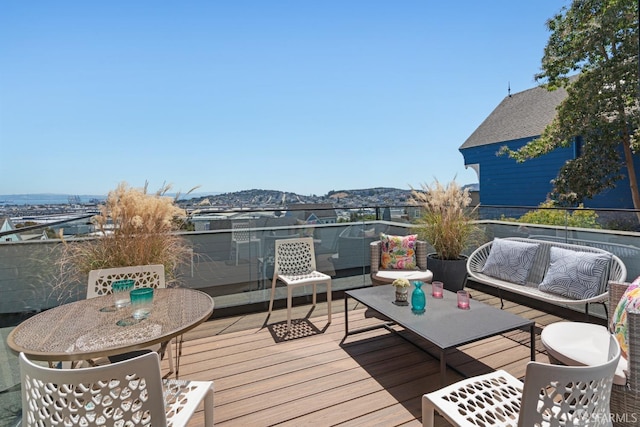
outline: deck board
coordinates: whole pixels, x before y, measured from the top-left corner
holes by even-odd
[[[421,426],[421,395],[440,388],[439,361],[418,347],[429,348],[416,337],[413,345],[396,334],[380,329],[344,337],[344,300],[333,301],[333,322],[327,326],[326,304],[319,304],[313,311],[307,306],[295,307],[293,318],[305,318],[323,332],[313,335],[278,343],[265,323],[268,314],[261,313],[211,320],[184,335],[179,376],[183,379],[213,380],[215,388],[214,418],[216,426],[297,426],[308,425],[331,426],[335,425],[352,426]],[[517,377],[523,377],[530,353],[528,331],[513,331],[463,346],[448,356],[447,361],[457,369],[447,369],[447,382],[452,383],[464,377],[503,368]],[[536,360],[545,362],[549,361],[540,342],[539,333],[545,325],[564,319],[556,310],[545,311],[505,300],[505,310],[536,321]],[[381,323],[359,304],[350,304],[349,329]],[[500,297],[472,290],[473,298],[500,308]],[[271,316],[268,322],[283,322],[287,311],[277,310]],[[203,412],[198,411],[189,426],[203,425]],[[436,416],[436,426],[449,425],[441,417]]]

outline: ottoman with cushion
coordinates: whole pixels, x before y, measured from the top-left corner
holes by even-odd
[[[593,324],[577,322],[560,322],[548,325],[542,331],[541,340],[552,362],[575,366],[582,365],[594,365],[602,362],[607,357],[609,337],[613,334],[617,339],[621,348],[621,356],[614,377],[610,404],[614,426],[637,426],[640,422],[640,277],[632,283],[609,282],[609,309],[612,314],[612,320],[608,327]]]

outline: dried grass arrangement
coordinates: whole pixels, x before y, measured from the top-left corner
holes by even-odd
[[[167,284],[175,283],[178,267],[191,261],[192,251],[186,239],[175,233],[186,218],[186,212],[175,204],[178,197],[173,198],[165,195],[170,189],[169,185],[164,186],[154,194],[147,193],[147,183],[142,189],[131,188],[124,181],[114,190],[109,193],[104,205],[100,205],[100,214],[91,218],[97,229],[99,237],[76,240],[68,242],[63,239],[62,253],[57,265],[60,283],[79,281],[86,281],[88,272],[95,269],[155,264],[164,264]]]
[[[418,232],[419,238],[427,241],[435,248],[437,259],[448,260],[454,260],[459,259],[466,247],[478,236],[479,230],[474,221],[476,208],[470,208],[471,200],[468,188],[463,189],[454,180],[445,185],[436,180],[431,185],[423,184],[421,190],[412,190],[412,202],[422,207],[423,213],[419,223]]]

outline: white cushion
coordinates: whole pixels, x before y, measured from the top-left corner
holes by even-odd
[[[573,366],[602,364],[608,360],[609,342],[610,333],[605,326],[580,322],[558,322],[546,326],[541,333],[541,342],[549,354],[563,364]],[[626,372],[628,368],[628,361],[621,356],[612,382],[617,385],[626,385]]]
[[[423,271],[416,270],[412,271],[408,270],[382,270],[375,273],[374,277],[380,281],[392,283],[395,280],[401,278],[405,278],[410,281],[416,280],[430,283],[433,277],[433,273],[429,270]]]

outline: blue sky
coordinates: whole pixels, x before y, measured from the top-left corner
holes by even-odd
[[[278,0],[176,1],[3,1],[0,14],[0,194],[39,193],[105,194],[123,180],[138,188],[147,181],[152,191],[166,182],[182,193],[197,185],[199,192],[227,192],[251,189],[269,189],[321,195],[333,190],[384,186],[408,189],[436,179],[445,182],[455,177],[460,184],[478,182],[474,171],[466,169],[458,148],[505,97],[509,83],[513,93],[532,88],[549,34],[544,25],[568,1],[458,1],[368,0],[282,1]]]

